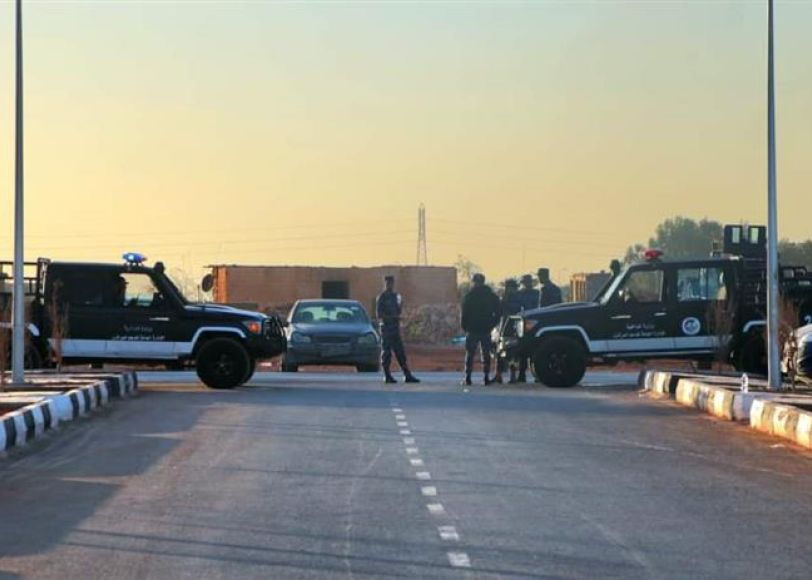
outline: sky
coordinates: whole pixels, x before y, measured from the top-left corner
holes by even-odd
[[[317,2],[110,0],[78,1],[24,1],[25,50],[26,256],[117,262],[124,251],[138,251],[197,277],[209,263],[344,265],[409,264],[416,262],[417,205],[426,204],[429,263],[450,266],[463,254],[494,279],[550,266],[555,278],[604,268],[630,244],[648,239],[658,222],[675,215],[757,223],[766,222],[766,1]],[[776,38],[780,236],[792,239],[809,239],[812,174],[812,1],[777,1]],[[0,3],[0,125],[0,255],[11,257],[13,224],[13,2]]]

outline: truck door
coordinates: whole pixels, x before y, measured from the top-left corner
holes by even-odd
[[[176,345],[171,335],[171,330],[176,313],[164,292],[159,289],[148,272],[130,272],[126,271],[119,274],[119,283],[121,287],[118,294],[121,301],[117,315],[120,321],[119,332],[110,339],[106,348],[110,357],[130,359],[148,358],[171,359],[176,358],[175,349]]]
[[[675,347],[681,351],[691,351],[712,353],[729,340],[733,330],[735,316],[732,308],[731,293],[732,273],[729,266],[724,264],[699,264],[675,268],[675,314],[672,318],[671,334],[675,337]]]
[[[604,310],[605,326],[602,338],[606,340],[608,352],[652,354],[673,349],[674,341],[668,330],[668,322],[669,316],[667,299],[666,270],[661,264],[653,264],[628,271]]]

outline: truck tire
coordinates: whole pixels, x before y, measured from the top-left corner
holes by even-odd
[[[249,356],[249,367],[247,372],[241,384],[246,384],[253,376],[255,372],[257,363],[255,358]]]
[[[237,341],[231,338],[219,337],[207,341],[201,347],[196,358],[196,369],[198,377],[207,386],[214,389],[229,389],[239,386],[247,375],[250,365],[250,358],[245,348]]]
[[[767,355],[764,337],[760,334],[754,334],[746,340],[738,353],[737,370],[751,374],[766,375],[768,371],[767,364]]]
[[[575,340],[565,337],[552,337],[545,340],[537,347],[532,356],[532,370],[537,379],[548,387],[559,388],[567,388],[575,386],[584,376],[586,369],[586,357],[583,347]]]

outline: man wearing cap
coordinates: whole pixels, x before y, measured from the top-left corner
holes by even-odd
[[[501,316],[500,327],[503,331],[510,317],[519,314],[522,310],[522,305],[519,294],[519,289],[517,281],[512,278],[506,280],[504,284],[504,293],[501,302]],[[496,366],[496,373],[494,378],[494,382],[502,384],[503,380],[503,374],[508,361],[497,357]],[[513,383],[513,373],[516,371],[511,367],[511,380]]]
[[[538,276],[541,287],[539,303],[539,307],[545,307],[555,305],[562,302],[562,294],[560,288],[550,280],[550,273],[548,268],[539,268],[538,272]]]
[[[393,351],[404,375],[406,383],[417,383],[421,382],[411,373],[408,367],[406,356],[400,332],[400,319],[402,312],[402,296],[394,291],[395,280],[394,276],[389,275],[385,276],[385,290],[376,298],[376,310],[382,341],[382,347],[381,362],[385,377],[385,383],[389,384],[397,382],[391,373],[391,364]]]
[[[470,386],[472,382],[473,358],[478,347],[480,348],[483,368],[484,384],[491,384],[490,376],[491,352],[492,348],[491,333],[500,320],[501,308],[499,298],[490,287],[486,285],[484,275],[477,273],[472,278],[473,286],[463,300],[461,325],[466,334],[465,377],[462,384]]]

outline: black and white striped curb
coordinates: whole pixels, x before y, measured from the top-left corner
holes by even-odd
[[[60,421],[68,421],[87,414],[93,409],[107,405],[113,399],[131,396],[137,392],[137,379],[134,372],[118,375],[105,377],[103,380],[56,395],[52,396]]]
[[[22,446],[58,426],[59,419],[55,411],[53,399],[48,398],[25,406],[15,411],[4,415],[2,419],[2,427],[0,431],[0,450],[7,450],[16,446]]]

